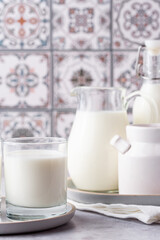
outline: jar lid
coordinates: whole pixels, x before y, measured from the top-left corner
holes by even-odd
[[[150,39],[152,40],[146,40],[145,43],[146,48],[149,54],[153,56],[156,56],[160,54],[160,40],[158,39],[159,40],[154,40]]]
[[[156,143],[160,142],[160,124],[132,124],[134,125],[129,125],[126,127],[127,139],[131,142],[152,142]]]

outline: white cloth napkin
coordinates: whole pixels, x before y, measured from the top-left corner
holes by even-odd
[[[120,218],[124,219],[131,218],[137,219],[146,224],[158,223],[159,222],[160,224],[160,207],[154,206],[133,205],[117,204],[109,204],[111,205],[99,203],[94,204],[80,203],[69,199],[68,202],[72,203],[78,209],[76,210],[81,210],[94,212],[108,216],[113,217]]]

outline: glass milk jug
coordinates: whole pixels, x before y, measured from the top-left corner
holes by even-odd
[[[146,42],[145,40],[145,45],[140,46],[138,53],[137,65],[136,67],[137,75],[139,76],[143,79],[143,83],[141,89],[139,90],[141,91],[137,91],[132,94],[138,94],[138,92],[142,95],[147,97],[148,101],[141,97],[137,97],[134,103],[133,108],[133,119],[134,123],[139,124],[159,123],[160,121],[160,40],[147,40]],[[139,64],[139,59],[140,51],[143,50],[143,65]]]
[[[77,188],[84,190],[97,191],[115,190],[118,189],[118,158],[117,153],[114,148],[110,144],[110,139],[116,134],[125,137],[125,128],[128,123],[127,114],[124,105],[125,90],[117,88],[110,88],[78,87],[73,90],[73,94],[77,96],[78,102],[78,107],[75,118],[68,141],[68,170],[73,182]]]

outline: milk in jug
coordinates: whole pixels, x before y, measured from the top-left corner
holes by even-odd
[[[96,191],[101,191],[114,190],[118,189],[118,158],[117,153],[114,148],[110,144],[110,139],[117,133],[125,138],[125,128],[128,123],[127,114],[123,103],[124,97],[123,95],[125,90],[117,88],[103,88],[83,87],[75,89],[79,104],[75,119],[71,131],[68,142],[68,170],[73,182],[77,188],[85,190]]]

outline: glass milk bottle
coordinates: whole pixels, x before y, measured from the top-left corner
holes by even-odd
[[[137,65],[136,67],[137,75],[141,77],[143,79],[143,83],[141,88],[140,91],[137,91],[133,93],[135,95],[139,93],[144,96],[146,96],[146,99],[141,97],[137,97],[135,100],[133,107],[133,119],[134,123],[138,124],[159,123],[160,121],[160,40],[147,40],[146,42],[145,40],[145,45],[140,46],[138,53]],[[143,67],[140,63],[138,65],[140,52],[142,49],[143,51]]]
[[[78,106],[75,119],[71,131],[68,142],[68,170],[73,182],[77,188],[84,190],[97,191],[101,191],[114,190],[118,189],[118,174],[117,153],[114,148],[110,144],[110,140],[116,133],[124,137],[125,137],[125,127],[128,123],[127,114],[123,102],[125,93],[124,89],[114,88],[79,87],[73,90],[73,94],[77,96],[78,102]]]

